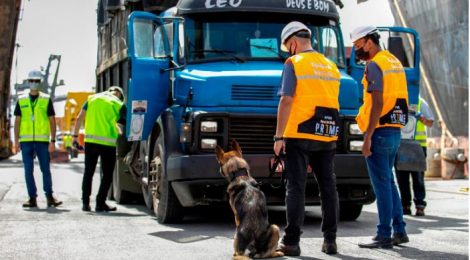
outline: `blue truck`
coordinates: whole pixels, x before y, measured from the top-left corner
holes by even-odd
[[[363,136],[356,124],[355,117],[362,102],[363,87],[360,83],[365,65],[355,58],[354,51],[347,58],[337,8],[341,2],[328,0],[282,1],[258,0],[230,0],[128,1],[117,8],[109,1],[99,1],[98,16],[98,40],[97,90],[101,91],[113,85],[122,85],[126,93],[127,116],[126,135],[118,140],[117,161],[113,179],[112,196],[119,204],[128,201],[133,193],[141,193],[148,208],[153,209],[160,224],[182,221],[186,208],[227,201],[226,180],[221,177],[214,152],[216,144],[227,150],[233,138],[238,141],[250,166],[253,177],[259,181],[270,205],[284,205],[285,190],[277,187],[281,175],[270,176],[269,163],[273,157],[273,138],[275,131],[279,89],[283,66],[288,54],[280,52],[280,33],[285,24],[293,20],[301,21],[311,29],[314,48],[336,63],[341,72],[340,98],[340,132],[334,164],[340,201],[340,218],[345,221],[358,219],[364,204],[372,203],[375,199],[368,176],[364,158],[361,154]],[[405,65],[411,104],[418,103],[419,69],[419,38],[414,30],[402,28],[380,28],[384,47],[397,54]],[[313,174],[308,175],[306,203],[310,205],[320,205],[319,194]]]

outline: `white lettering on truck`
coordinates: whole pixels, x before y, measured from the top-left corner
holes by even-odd
[[[323,0],[286,0],[286,7],[291,8],[302,9],[306,9],[306,8],[310,10],[314,9],[315,10],[325,12],[329,12],[329,3]]]
[[[223,8],[228,6],[233,7],[238,7],[241,5],[242,1],[243,0],[206,0],[205,3],[205,7],[208,9],[216,7],[219,8]]]

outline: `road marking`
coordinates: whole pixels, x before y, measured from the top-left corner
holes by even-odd
[[[466,192],[457,192],[442,190],[432,189],[426,188],[426,191],[437,192],[442,193],[455,194],[467,196],[469,194]]]

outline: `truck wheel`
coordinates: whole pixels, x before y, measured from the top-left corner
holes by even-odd
[[[154,154],[155,156],[152,161],[150,169],[150,184],[152,188],[153,202],[153,210],[157,218],[158,222],[163,224],[170,223],[176,223],[181,221],[184,213],[183,209],[166,177],[165,166],[162,137],[160,136],[157,140],[154,149]]]
[[[363,205],[362,204],[348,203],[340,203],[340,220],[347,221],[353,221],[357,219],[360,215],[362,210]]]
[[[151,179],[150,176],[150,172],[153,166],[152,165],[153,158],[156,158],[155,149],[153,149],[153,153],[149,157],[148,155],[149,161],[144,163],[148,164],[147,165],[147,167],[143,167],[145,172],[143,172],[143,180],[141,184],[141,187],[142,193],[146,207],[151,210],[152,208],[153,210],[153,202],[152,187],[150,184]],[[151,146],[150,142],[148,142],[146,147],[150,148]],[[145,153],[147,154],[149,153],[148,149]],[[150,137],[149,140],[151,140]]]
[[[122,159],[118,159],[117,158],[115,167],[113,173],[113,177],[112,188],[114,200],[119,204],[123,204],[131,202],[131,198],[132,194],[129,192],[122,189],[122,186],[120,181],[123,168],[124,162],[122,162]]]

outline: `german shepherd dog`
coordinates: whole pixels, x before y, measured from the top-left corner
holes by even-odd
[[[242,157],[242,152],[238,143],[234,139],[232,142],[232,150],[225,152],[221,147],[217,146],[215,150],[220,167],[220,172],[229,182],[227,190],[229,197],[229,202],[235,218],[236,230],[234,237],[234,251],[233,259],[267,258],[280,257],[285,254],[276,250],[280,236],[280,231],[278,225],[269,225],[267,206],[264,193],[259,189],[256,181],[250,176],[248,163]]]

